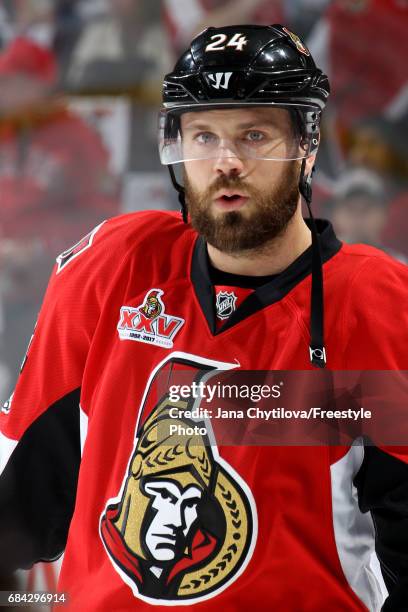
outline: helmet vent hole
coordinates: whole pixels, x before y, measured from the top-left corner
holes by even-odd
[[[177,86],[179,85],[165,83],[164,86],[164,95],[171,96],[175,98],[184,98],[189,97],[189,96],[188,92],[181,86]]]
[[[259,94],[260,93],[265,95],[276,94],[285,94],[296,93],[306,88],[310,80],[310,76],[298,75],[291,75],[283,78],[274,80],[270,80],[256,93]]]

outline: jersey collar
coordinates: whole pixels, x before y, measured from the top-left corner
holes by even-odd
[[[298,284],[312,272],[312,248],[310,247],[306,250],[287,268],[282,272],[275,276],[273,280],[255,289],[253,293],[247,297],[218,330],[216,329],[215,298],[214,288],[211,282],[206,241],[200,235],[196,241],[193,252],[191,271],[191,279],[200,305],[212,334],[217,335],[230,328],[263,308],[281,300],[285,296]],[[340,249],[342,244],[338,239],[330,222],[322,219],[317,219],[316,224],[320,239],[322,258],[323,264],[332,258]],[[309,227],[309,220],[305,219],[306,223]]]

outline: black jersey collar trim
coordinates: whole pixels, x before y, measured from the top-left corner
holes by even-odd
[[[216,286],[220,285],[223,286],[231,286],[250,289],[254,289],[273,280],[277,275],[257,276],[251,276],[235,274],[221,271],[212,266],[211,262],[209,262],[209,270],[211,281]]]
[[[312,272],[312,251],[311,246],[305,251],[287,268],[270,281],[259,287],[242,302],[220,329],[216,329],[214,288],[211,281],[208,256],[206,243],[202,237],[198,237],[194,246],[191,269],[191,278],[196,294],[212,335],[217,335],[230,328],[261,309],[279,301],[307,276]],[[340,249],[342,244],[338,239],[330,222],[317,218],[316,223],[320,239],[322,258],[323,264],[332,258]],[[309,226],[309,219],[304,220]]]

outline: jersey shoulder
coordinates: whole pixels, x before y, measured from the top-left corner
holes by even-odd
[[[67,301],[80,298],[101,304],[109,296],[109,287],[113,292],[132,280],[145,278],[149,271],[159,271],[168,279],[185,274],[185,263],[194,243],[197,234],[191,227],[183,222],[179,213],[170,211],[141,211],[111,218],[101,223],[74,245],[59,255],[50,281],[48,294]]]
[[[142,211],[122,215],[103,221],[75,244],[59,255],[56,260],[56,274],[74,274],[84,268],[90,270],[97,270],[106,266],[112,268],[120,264],[123,259],[141,249],[146,255],[153,250],[156,254],[160,251],[165,250],[166,245],[176,245],[179,238],[191,236],[193,232],[182,221],[178,213],[170,211]]]
[[[408,267],[404,264],[378,249],[361,245],[348,246],[344,245],[339,253],[339,270],[343,270],[341,277],[341,285],[336,284],[336,276],[333,272],[333,286],[337,288],[337,296],[342,298],[336,302],[342,307],[335,306],[338,328],[342,330],[341,349],[346,369],[404,369],[408,367],[406,347],[408,343]]]
[[[362,294],[368,291],[372,292],[378,289],[378,291],[387,291],[406,293],[408,290],[408,266],[404,263],[394,258],[385,252],[377,248],[366,245],[359,244],[355,245],[348,245],[344,244],[339,254],[338,261],[339,267],[343,269],[349,288],[357,297]]]

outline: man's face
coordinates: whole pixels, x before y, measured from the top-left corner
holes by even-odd
[[[152,314],[156,310],[157,306],[158,305],[154,302],[148,302],[147,305],[147,312],[148,314]]]
[[[152,501],[150,508],[153,513],[153,517],[146,532],[145,541],[147,549],[155,560],[159,562],[171,561],[184,550],[186,539],[192,525],[197,518],[197,506],[203,493],[196,485],[188,485],[184,490],[175,481],[165,480],[152,480],[145,483],[143,492],[150,497]]]
[[[293,156],[294,133],[289,113],[281,108],[257,108],[251,109],[233,109],[186,113],[180,118],[185,147],[212,146],[211,157],[197,161],[189,161],[184,164],[186,199],[193,227],[214,247],[226,253],[235,253],[250,249],[254,251],[282,233],[293,216],[299,204],[299,194],[298,187],[300,164],[298,160],[287,161],[281,158]],[[254,155],[262,158],[264,150],[269,152],[265,155],[279,157],[279,161],[254,159]]]

